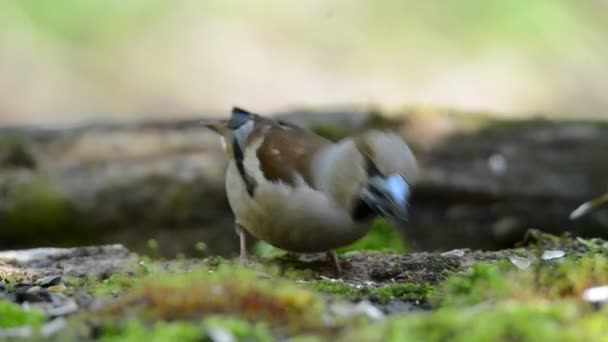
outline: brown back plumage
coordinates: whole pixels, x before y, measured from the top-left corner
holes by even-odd
[[[275,182],[280,181],[294,186],[299,176],[312,188],[314,184],[312,173],[312,161],[318,152],[331,143],[330,141],[319,136],[305,129],[284,122],[267,119],[270,126],[265,132],[263,142],[257,150],[257,156],[259,160],[261,170],[267,180]]]
[[[234,161],[240,174],[247,186],[248,192],[253,196],[257,185],[252,170],[247,170],[246,156],[251,156],[251,151],[257,157],[260,171],[266,180],[273,182],[280,182],[295,186],[298,180],[304,180],[309,186],[314,187],[312,160],[320,150],[331,144],[331,141],[321,137],[308,130],[281,120],[276,120],[251,113],[235,107],[230,120],[217,120],[205,123],[205,126],[215,131],[224,137],[227,146],[226,150],[228,157]],[[255,152],[250,150],[256,148]]]

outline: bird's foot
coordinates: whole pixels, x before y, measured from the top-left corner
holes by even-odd
[[[247,254],[240,253],[242,254],[239,256],[239,260],[240,264],[244,266],[248,266],[250,265],[250,261]]]
[[[340,278],[342,275],[342,268],[340,264],[339,258],[334,250],[326,251],[326,255],[329,261],[333,265],[336,278]]]
[[[236,226],[236,230],[239,237],[240,253],[239,259],[241,264],[242,265],[247,266],[249,265],[249,261],[247,249],[246,234],[244,229],[237,223]]]

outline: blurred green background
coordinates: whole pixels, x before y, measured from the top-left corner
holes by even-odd
[[[358,1],[340,0],[319,1],[149,0],[8,0],[0,2],[0,124],[49,123],[91,120],[130,120],[148,118],[168,119],[202,113],[224,113],[234,103],[259,111],[281,110],[295,106],[324,106],[341,104],[370,105],[392,108],[408,105],[428,105],[515,115],[546,114],[556,116],[606,118],[608,79],[608,1],[524,0],[496,1],[469,0],[428,2],[409,0]]]

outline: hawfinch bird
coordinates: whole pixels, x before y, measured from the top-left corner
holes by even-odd
[[[229,120],[205,125],[221,135],[224,148],[229,160],[225,183],[228,200],[235,217],[235,226],[240,239],[240,257],[242,263],[247,263],[246,238],[245,231],[274,246],[291,252],[308,253],[326,252],[339,275],[340,266],[334,249],[351,244],[365,235],[370,228],[372,219],[379,215],[393,222],[395,226],[402,226],[406,219],[411,187],[416,180],[418,172],[417,162],[408,145],[396,134],[378,131],[371,131],[334,143],[307,130],[284,121],[260,116],[235,107]]]
[[[604,195],[584,203],[574,210],[570,215],[570,219],[574,220],[579,218],[600,207],[604,206],[608,206],[608,193],[604,194]]]

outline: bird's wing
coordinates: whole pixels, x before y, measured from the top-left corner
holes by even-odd
[[[251,113],[242,109],[234,107],[230,120],[217,124],[207,126],[222,135],[226,141],[228,157],[234,160],[240,176],[246,184],[248,193],[253,196],[259,181],[279,182],[293,186],[303,181],[313,188],[312,169],[312,163],[316,153],[332,143],[328,140],[323,138],[306,129],[281,120],[275,120]],[[260,174],[263,179],[256,179]]]
[[[260,168],[264,176],[268,181],[277,182],[294,185],[300,180],[304,180],[310,187],[314,187],[313,172],[312,174],[314,157],[322,150],[331,144],[331,142],[305,129],[293,125],[280,122],[273,122],[265,132],[262,144],[259,147],[256,154],[259,161]]]

